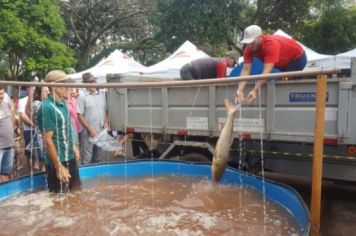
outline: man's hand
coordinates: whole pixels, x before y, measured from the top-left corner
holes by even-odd
[[[93,127],[89,126],[87,130],[91,138],[94,138],[95,137],[97,132]]]
[[[57,177],[59,180],[60,181],[64,183],[68,183],[71,177],[68,170],[60,163],[57,169],[56,170]]]
[[[79,162],[80,162],[80,152],[79,148],[77,144],[73,144],[73,151],[75,159]]]
[[[256,99],[256,89],[252,89],[249,93],[246,98],[247,103],[250,103]]]
[[[27,89],[27,91],[28,95],[27,93],[28,96],[31,95],[33,96],[35,90],[35,86],[29,86]]]
[[[109,129],[110,125],[109,127],[109,122],[107,119],[104,123],[104,124],[103,128],[108,129]]]
[[[241,103],[245,101],[245,99],[243,91],[241,91],[237,90],[236,92],[235,101],[236,105],[237,103]]]

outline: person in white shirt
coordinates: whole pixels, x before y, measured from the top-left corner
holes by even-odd
[[[26,114],[26,105],[28,100],[28,96],[27,96],[20,99],[19,102],[17,111],[19,115],[21,122],[23,123],[23,127],[24,133],[23,132],[25,147],[25,156],[27,157],[27,161],[29,169],[29,170],[33,171],[36,161],[33,148],[34,147],[39,146],[33,142],[37,142],[34,140],[35,136],[35,123],[33,119]],[[27,88],[27,90],[29,89],[31,88]]]
[[[96,88],[88,88],[84,94],[80,94],[77,100],[76,106],[78,118],[83,128],[81,132],[81,151],[80,149],[81,157],[81,163],[84,165],[92,163],[96,163],[100,161],[100,152],[99,147],[89,141],[89,138],[93,138],[102,130],[108,128],[108,115],[106,99],[105,95],[98,92]],[[82,75],[83,83],[96,83],[96,78],[90,73],[85,73]]]

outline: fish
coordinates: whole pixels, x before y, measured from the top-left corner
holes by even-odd
[[[226,98],[224,101],[226,112],[227,110],[227,116],[225,124],[221,132],[218,140],[216,144],[211,168],[212,179],[216,182],[218,182],[224,174],[228,159],[233,136],[233,131],[234,117],[237,110],[242,104],[235,105]]]

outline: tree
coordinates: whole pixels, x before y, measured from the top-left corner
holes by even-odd
[[[47,0],[15,1],[5,0],[0,2],[0,49],[3,61],[2,66],[3,72],[10,80],[26,79],[28,80],[33,73],[37,73],[42,78],[48,70],[55,69],[64,69],[70,67],[75,61],[71,52],[61,41],[61,37],[65,30],[64,23],[59,14],[59,8],[55,0]]]
[[[330,54],[335,54],[347,51],[356,47],[356,7],[354,7],[347,9],[341,7],[329,8],[316,22],[311,22],[307,25],[302,33],[302,39],[305,44],[317,51],[321,53]]]
[[[302,28],[305,23],[305,20],[308,18],[310,5],[310,0],[287,0],[289,1],[281,0],[257,0],[255,6],[256,11],[253,13],[252,21],[258,25],[264,30],[270,30],[274,31],[279,29],[283,29],[284,31],[295,32]]]
[[[154,6],[150,0],[123,0],[119,1],[115,0],[65,0],[61,1],[62,13],[67,25],[70,30],[67,35],[67,39],[70,45],[77,53],[79,59],[77,69],[82,69],[89,66],[89,60],[98,54],[104,55],[110,49],[114,48],[139,49],[143,49],[147,46],[141,43],[151,36],[151,29],[147,20],[147,15],[154,10]],[[136,32],[135,39],[132,32]]]
[[[236,35],[236,28],[243,28],[239,19],[246,7],[245,1],[229,0],[223,0],[219,1],[213,0],[157,0],[157,13],[152,16],[151,21],[154,24],[160,29],[156,36],[157,40],[164,43],[167,47],[168,51],[172,51],[187,40],[189,40],[207,52],[212,55],[220,55],[230,47],[236,47],[235,39]]]
[[[310,0],[257,0],[255,1],[243,0],[157,0],[157,12],[152,21],[160,30],[156,37],[158,41],[163,42],[171,52],[186,40],[190,40],[195,44],[211,55],[221,55],[227,50],[234,48],[242,48],[240,41],[242,37],[244,28],[252,24],[259,24],[264,31],[269,32],[281,29],[296,34],[304,25],[309,15]]]

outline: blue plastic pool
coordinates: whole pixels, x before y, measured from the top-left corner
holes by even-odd
[[[80,167],[80,175],[83,180],[103,175],[112,176],[130,176],[151,175],[152,173],[156,175],[169,174],[176,174],[192,176],[197,176],[211,178],[211,166],[208,164],[173,161],[155,161],[143,160],[137,161],[110,163],[86,166]],[[221,184],[239,185],[243,184],[261,192],[263,191],[263,182],[265,185],[265,191],[267,199],[278,204],[288,211],[297,221],[304,235],[308,235],[310,227],[310,216],[309,211],[305,204],[297,192],[293,189],[287,186],[267,180],[263,181],[260,177],[248,174],[232,168],[227,168],[223,177],[220,182]],[[36,174],[32,179],[28,176],[13,180],[0,185],[0,200],[4,200],[10,196],[15,194],[33,189],[44,188],[46,183],[44,174]]]

